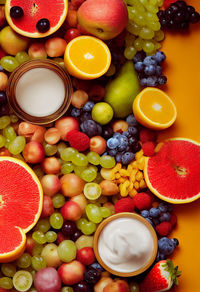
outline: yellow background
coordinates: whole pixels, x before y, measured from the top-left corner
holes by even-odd
[[[167,137],[185,137],[194,139],[200,143],[200,24],[196,25],[192,25],[189,32],[183,34],[177,33],[167,33],[162,49],[166,54],[167,57],[165,70],[168,80],[165,90],[176,104],[178,114],[176,122],[171,128],[164,132],[160,132],[159,137],[160,140]],[[171,237],[178,237],[180,245],[173,254],[174,263],[183,271],[179,281],[179,286],[171,290],[175,292],[200,292],[200,199],[195,202],[174,207],[178,218],[178,224]],[[184,0],[189,4],[193,5],[200,12],[200,0]]]

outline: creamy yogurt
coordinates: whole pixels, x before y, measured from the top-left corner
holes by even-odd
[[[107,224],[103,229],[99,236],[98,243],[98,251],[101,258],[106,265],[114,271],[127,273],[136,271],[147,264],[152,255],[154,248],[154,241],[151,233],[148,228],[145,224],[138,220],[133,218],[126,217],[124,218],[119,218],[115,219]]]

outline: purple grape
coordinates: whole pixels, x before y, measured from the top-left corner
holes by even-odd
[[[76,223],[72,221],[65,221],[62,227],[62,233],[66,236],[70,236],[74,234],[77,230]]]
[[[91,292],[91,288],[90,287],[85,281],[82,281],[78,283],[79,284],[74,285],[73,290],[74,288],[74,292]]]

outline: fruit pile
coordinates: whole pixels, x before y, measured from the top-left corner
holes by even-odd
[[[2,182],[0,189],[0,235],[6,234],[6,239],[0,243],[0,292],[10,291],[47,292],[122,292],[138,291],[153,292],[171,288],[180,274],[168,258],[179,244],[178,238],[171,238],[170,232],[176,227],[177,219],[171,204],[163,202],[168,201],[173,203],[188,202],[198,198],[200,186],[197,178],[198,174],[179,153],[190,154],[193,161],[200,156],[199,146],[194,142],[178,139],[156,145],[156,130],[170,127],[176,118],[176,108],[170,98],[162,91],[153,87],[166,84],[167,78],[162,73],[162,63],[166,57],[160,49],[164,34],[161,28],[183,28],[199,21],[199,15],[192,6],[188,6],[183,0],[170,4],[166,10],[160,10],[163,4],[163,0],[129,0],[125,3],[121,0],[72,0],[68,2],[64,0],[54,1],[50,0],[30,1],[2,0],[0,7],[0,170]],[[70,106],[65,114],[54,122],[44,126],[36,125],[21,120],[14,114],[7,101],[6,90],[10,73],[27,61],[47,58],[55,62],[71,74],[73,89]],[[116,279],[97,262],[94,251],[94,234],[99,225],[104,219],[121,212],[135,212],[145,218],[155,229],[158,239],[158,252],[153,266],[138,278],[130,278]],[[167,177],[158,173],[159,167],[163,168],[163,173],[170,172],[171,182],[181,175],[175,188],[168,183]],[[165,280],[168,286],[158,276],[162,269],[167,269]],[[187,199],[182,189],[186,180],[188,184]],[[192,181],[191,176],[196,179],[196,184],[191,186],[187,181]],[[173,161],[173,176],[169,161]],[[146,88],[141,91],[140,85]]]

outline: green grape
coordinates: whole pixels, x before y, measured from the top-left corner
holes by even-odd
[[[11,278],[7,277],[1,277],[0,280],[0,288],[8,289],[12,289],[13,285],[13,282]]]
[[[45,153],[46,156],[52,156],[56,154],[57,152],[57,147],[56,145],[52,145],[45,142],[43,142],[43,146]]]
[[[8,277],[13,277],[16,272],[16,266],[14,264],[8,263],[5,263],[1,264],[1,270],[4,275]]]
[[[2,146],[3,148],[6,142],[6,138],[2,135],[0,135],[0,149]]]
[[[3,136],[8,139],[8,140],[13,141],[16,137],[17,136],[13,127],[9,126],[7,126],[7,127],[3,129]]]
[[[19,120],[17,116],[13,114],[11,114],[10,117],[11,122],[14,123],[15,123]]]
[[[84,187],[84,191],[83,191],[86,198],[90,200],[95,200],[99,198],[100,196],[102,191],[101,190],[101,186],[100,188],[99,184],[93,182],[91,183],[86,183]]]
[[[92,222],[88,222],[87,220],[87,223],[82,226],[81,230],[84,235],[90,235],[94,233],[96,229],[96,224]]]
[[[145,17],[141,14],[137,14],[134,18],[135,23],[140,26],[142,26],[146,25],[146,22]]]
[[[127,2],[126,3],[131,6],[133,6],[139,1],[135,0],[127,0]]]
[[[160,22],[158,21],[153,21],[149,23],[148,22],[148,27],[154,31],[159,31],[161,27]]]
[[[135,40],[135,36],[127,32],[125,39],[125,43],[126,47],[131,46],[133,46]]]
[[[75,149],[71,147],[66,147],[68,148],[63,149],[60,154],[61,159],[65,161],[72,161],[73,156],[79,152]]]
[[[43,245],[41,244],[36,244],[33,249],[33,255],[40,255],[43,249]],[[46,237],[45,238],[46,240]]]
[[[74,292],[74,289],[72,287],[68,287],[64,286],[66,287],[62,287],[61,292]]]
[[[55,229],[60,229],[62,227],[63,223],[63,218],[61,214],[59,213],[53,213],[50,217],[50,222],[51,226]]]
[[[158,20],[157,15],[148,11],[145,13],[145,18],[148,24],[149,22],[150,24],[150,22]]]
[[[84,170],[82,171],[81,176],[82,179],[87,182],[91,182],[96,178],[97,174],[97,170],[91,166],[89,167],[88,167]]]
[[[113,76],[116,72],[116,68],[114,64],[111,64],[108,70],[105,75],[108,76]]]
[[[46,263],[44,259],[41,255],[36,255],[32,257],[32,267],[37,271],[46,267]]]
[[[102,217],[105,218],[106,218],[112,215],[110,209],[109,209],[105,207],[100,207],[100,212]]]
[[[165,36],[163,31],[161,30],[159,30],[155,32],[154,40],[157,41],[162,41],[163,40]]]
[[[29,290],[32,285],[33,281],[33,278],[30,272],[23,270],[18,270],[20,271],[16,272],[13,278],[13,284],[16,290],[21,292]]]
[[[158,11],[159,10],[158,7],[154,6],[150,4],[146,5],[146,8],[148,11],[156,14]]]
[[[19,65],[18,61],[14,58],[16,57],[10,56],[6,56],[2,58],[1,59],[1,65],[6,71],[11,72],[15,70]]]
[[[137,51],[135,48],[136,47],[130,46],[128,47],[126,47],[124,51],[124,55],[126,59],[131,60],[132,60],[135,55]]]
[[[140,288],[139,290],[139,286],[138,283],[134,282],[133,282],[131,283],[130,284],[130,292],[139,292]]]
[[[83,218],[80,218],[80,219],[76,221],[77,228],[81,230],[83,226],[84,225],[88,222],[87,219]]]
[[[62,164],[61,169],[61,173],[63,174],[67,174],[71,173],[74,169],[74,165],[70,162],[65,162],[67,163]]]
[[[57,251],[59,258],[64,262],[69,262],[75,259],[76,257],[76,246],[74,242],[70,240],[63,240],[59,245]]]
[[[33,170],[38,177],[38,178],[42,178],[44,174],[44,173],[40,166],[36,165],[38,166],[35,166],[34,165]]]
[[[5,128],[9,125],[11,121],[9,116],[4,116],[0,117],[0,129],[4,129]]]
[[[81,176],[82,171],[86,169],[88,167],[84,166],[74,166],[74,170],[75,174],[79,176],[80,178]]]
[[[57,193],[59,194],[54,195],[52,199],[52,201],[55,209],[56,208],[61,208],[65,203],[65,199],[64,195]]]
[[[66,147],[67,149],[67,145],[63,142],[59,142],[61,143],[57,144],[57,151],[60,157],[62,150],[64,150]]]
[[[112,157],[108,155],[103,155],[102,157],[101,155],[100,161],[100,165],[104,168],[112,168],[114,167],[116,162],[115,161],[114,157]]]
[[[161,48],[161,44],[157,42],[154,43],[155,47],[155,50],[157,50]]]
[[[75,243],[78,250],[79,250],[85,247],[93,247],[93,245],[94,237],[92,236],[81,235],[76,241]]]
[[[148,6],[148,0],[140,0],[140,2],[145,8],[147,4]]]
[[[157,4],[159,7],[163,6],[164,0],[157,0]]]
[[[145,27],[143,27],[140,31],[139,36],[143,39],[152,39],[154,36],[154,31],[152,29]]]
[[[89,220],[94,223],[100,223],[102,220],[103,219],[100,211],[100,208],[94,204],[88,204],[86,207],[86,214]]]
[[[72,163],[76,165],[77,166],[86,166],[88,165],[88,161],[86,156],[84,154],[80,153],[77,153],[73,155],[72,159]]]
[[[134,46],[137,51],[138,51],[142,50],[144,41],[140,38],[139,37],[135,39]]]
[[[55,242],[57,240],[57,236],[56,232],[52,231],[48,231],[45,235],[46,241],[49,243]]]
[[[11,142],[9,139],[6,139],[5,146],[5,148],[8,148]]]
[[[99,184],[103,179],[100,173],[101,172],[97,172],[97,176],[95,180],[93,182],[97,184]]]
[[[30,58],[28,54],[24,51],[20,52],[18,52],[15,57],[19,64],[21,64],[25,62],[30,60]]]
[[[143,5],[139,2],[135,4],[135,8],[137,9],[139,15],[139,11],[141,15],[144,14],[145,10],[145,9],[144,5]]]
[[[138,11],[133,7],[127,6],[128,14],[128,18],[133,21],[134,21],[135,18],[138,13]]]
[[[51,227],[48,219],[40,219],[37,224],[36,226],[36,230],[38,230],[44,233],[46,233],[50,228]]]
[[[14,140],[9,143],[8,150],[14,155],[20,154],[23,150],[26,144],[26,140],[25,137],[21,136],[17,136]]]
[[[151,53],[155,50],[155,46],[153,42],[151,41],[144,41],[143,50],[147,53]]]
[[[126,26],[127,31],[136,36],[139,35],[139,34],[141,27],[135,23],[131,21],[129,21],[127,27]]]
[[[149,0],[149,4],[154,6],[157,5],[157,0]]]
[[[100,163],[100,157],[98,153],[92,151],[88,153],[87,156],[88,162],[94,165],[99,165]]]
[[[42,244],[46,243],[46,239],[44,233],[40,231],[35,231],[34,233],[33,231],[32,237],[38,244]]]
[[[27,253],[23,253],[21,257],[17,260],[17,266],[20,268],[28,268],[31,264],[31,256]]]

